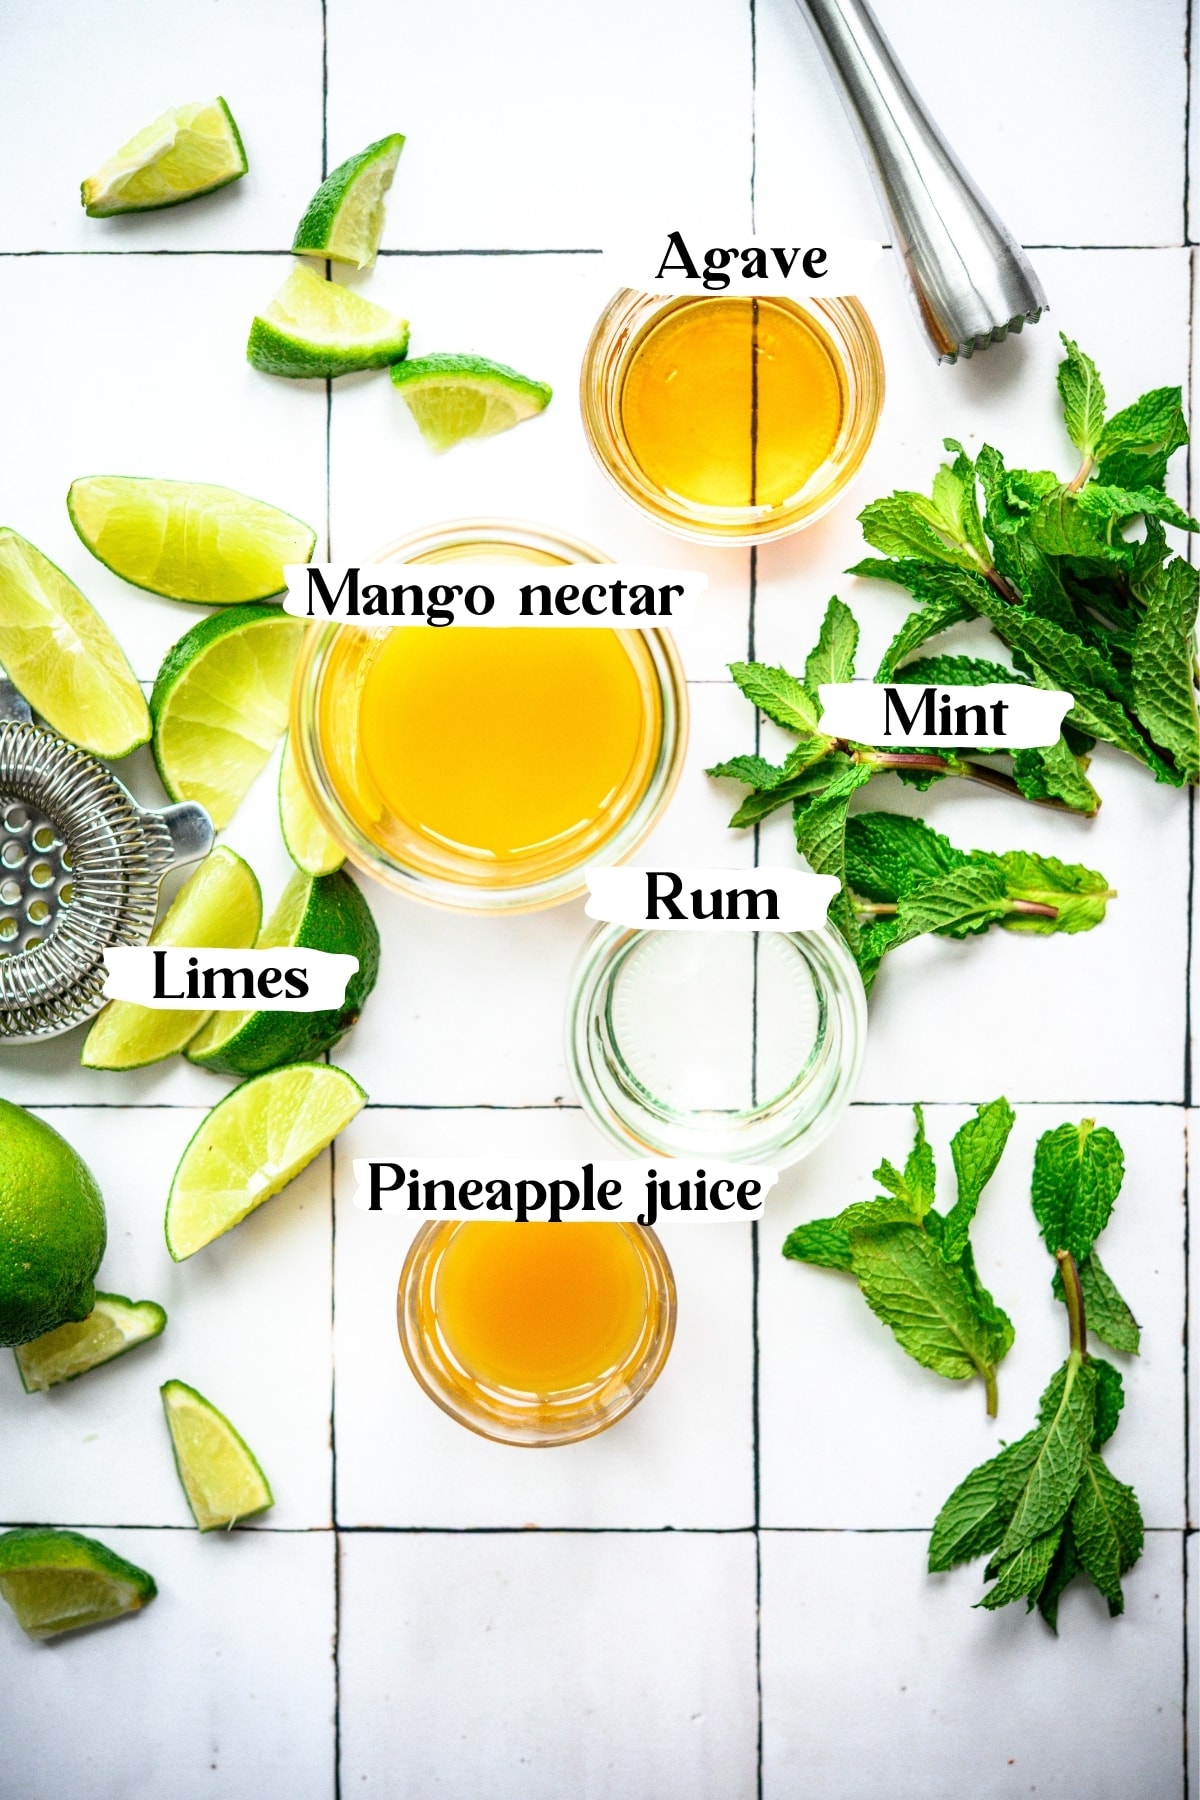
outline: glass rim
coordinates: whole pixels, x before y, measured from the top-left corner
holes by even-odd
[[[654,681],[660,709],[659,743],[646,783],[615,831],[598,842],[589,837],[578,860],[547,875],[490,887],[428,873],[407,865],[371,840],[341,803],[320,750],[316,720],[322,680],[327,660],[340,632],[357,628],[334,621],[314,621],[305,632],[293,677],[289,722],[295,759],[304,788],[319,818],[355,867],[394,890],[439,908],[484,915],[540,910],[576,899],[586,891],[586,867],[620,862],[632,855],[659,819],[681,779],[688,740],[689,712],[686,673],[672,633],[660,627],[637,631],[646,663],[639,676]],[[573,563],[604,564],[612,560],[581,540],[547,527],[518,521],[484,518],[459,519],[418,529],[384,545],[368,559],[372,563],[425,552],[453,552],[461,546],[496,544],[546,555],[566,567]]]
[[[596,1436],[626,1416],[653,1386],[671,1354],[676,1325],[677,1297],[673,1271],[662,1242],[651,1228],[614,1220],[597,1222],[616,1224],[625,1230],[636,1249],[647,1283],[647,1310],[642,1332],[622,1363],[601,1382],[561,1391],[558,1398],[494,1389],[460,1366],[440,1334],[424,1321],[426,1292],[432,1273],[429,1265],[443,1254],[455,1230],[472,1223],[482,1229],[521,1228],[512,1221],[438,1219],[426,1222],[417,1231],[405,1257],[397,1289],[397,1328],[404,1357],[418,1385],[445,1414],[481,1437],[520,1448],[552,1448]],[[593,1229],[592,1222],[575,1222],[579,1229]]]
[[[613,982],[639,942],[663,934],[651,928],[601,924],[588,937],[571,972],[564,1021],[565,1055],[569,1074],[584,1113],[609,1141],[638,1155],[707,1156],[729,1161],[789,1166],[810,1154],[832,1131],[849,1104],[862,1067],[867,1037],[866,995],[858,968],[841,935],[832,926],[813,931],[781,931],[764,934],[788,940],[802,955],[814,979],[825,1030],[787,1086],[764,1101],[714,1117],[711,1109],[690,1110],[657,1101],[638,1083],[620,1078],[607,1059],[605,1023]]]
[[[874,437],[884,399],[885,375],[881,346],[868,312],[855,296],[765,295],[761,299],[807,313],[833,342],[842,381],[849,387],[850,403],[834,450],[786,505],[719,508],[676,499],[650,481],[632,455],[620,419],[620,389],[634,351],[659,314],[712,300],[750,296],[651,294],[625,287],[614,294],[596,322],[584,353],[580,377],[580,406],[586,440],[601,470],[624,497],[663,528],[693,542],[755,544],[781,539],[815,522],[833,507],[859,470]]]

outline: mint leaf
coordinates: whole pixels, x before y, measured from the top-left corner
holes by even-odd
[[[1104,1359],[1092,1357],[1089,1362],[1096,1375],[1095,1422],[1091,1446],[1093,1450],[1099,1450],[1115,1432],[1124,1403],[1123,1379],[1119,1371]]]
[[[875,1229],[894,1224],[911,1225],[918,1224],[923,1213],[905,1187],[901,1186],[892,1194],[867,1201],[853,1203],[836,1216],[833,1224],[848,1236],[851,1232]],[[875,1170],[876,1178],[881,1179],[880,1170]],[[891,1165],[885,1163],[882,1167],[891,1169]],[[897,1177],[902,1184],[903,1177]]]
[[[956,1260],[967,1246],[968,1233],[984,1189],[997,1168],[1016,1118],[1005,1098],[978,1107],[975,1118],[964,1124],[951,1140],[951,1153],[956,1175],[958,1198],[946,1217],[941,1252],[949,1260]]]
[[[730,820],[730,828],[746,827],[756,823],[781,807],[822,792],[827,788],[839,765],[839,759],[835,754],[780,781],[756,790],[745,798]]]
[[[1095,816],[1101,800],[1086,775],[1086,759],[1075,755],[1062,735],[1054,745],[1043,748],[1018,749],[1012,757],[1013,775],[1022,794],[1033,801],[1057,800],[1086,816]]]
[[[1045,1533],[1033,1540],[993,1570],[998,1578],[993,1587],[976,1603],[981,1608],[994,1610],[1025,1597],[1030,1611],[1047,1579],[1066,1526],[1060,1521]]]
[[[967,569],[975,567],[975,558],[961,541],[953,541],[957,534],[954,520],[946,518],[928,497],[911,491],[896,491],[891,496],[869,504],[858,516],[864,536],[872,546],[891,556],[905,557]]]
[[[1200,527],[1174,500],[1157,488],[1150,486],[1133,490],[1092,482],[1081,489],[1076,499],[1079,508],[1087,518],[1097,525],[1109,528],[1138,517],[1154,518],[1186,531],[1198,531]],[[1122,542],[1122,551],[1131,547]]]
[[[1071,1509],[1071,1525],[1080,1565],[1107,1600],[1111,1617],[1123,1612],[1124,1603],[1119,1577],[1128,1571],[1140,1557],[1144,1542],[1144,1528],[1140,1508],[1133,1490],[1115,1478],[1100,1455],[1092,1451],[1087,1460],[1077,1495]]]
[[[936,1171],[933,1153],[926,1136],[923,1110],[919,1104],[913,1107],[916,1126],[914,1144],[906,1160],[903,1177],[906,1193],[910,1195],[919,1217],[923,1217],[934,1205],[936,1197]]]
[[[968,856],[955,848],[949,840],[919,819],[884,812],[861,813],[848,820],[846,832],[846,879],[852,890],[875,902],[894,903],[940,876],[969,862]]]
[[[1016,1503],[1041,1444],[1042,1433],[1034,1430],[1004,1449],[1001,1453],[973,1470],[946,1500],[935,1521],[928,1549],[929,1572],[941,1572],[996,1550],[1007,1528]]]
[[[1096,1378],[1093,1369],[1072,1353],[1064,1370],[1057,1404],[1051,1409],[1044,1395],[1040,1419],[1044,1429],[1041,1443],[1029,1469],[1004,1536],[988,1569],[988,1579],[1009,1558],[1060,1523],[1072,1504],[1088,1454],[1093,1431]]]
[[[978,1374],[991,1384],[996,1367],[1012,1343],[1013,1329],[1005,1314],[992,1301],[984,1308],[960,1268],[946,1262],[928,1234],[913,1226],[897,1225],[850,1235],[853,1271],[871,1311],[890,1328],[901,1347],[921,1365],[951,1379],[964,1380]]]
[[[1200,584],[1200,573],[1180,558],[1174,558],[1163,567],[1157,568],[1139,586],[1139,595],[1146,608],[1136,630],[1133,653],[1133,693],[1137,715],[1159,744],[1169,751],[1182,777],[1191,784],[1200,780],[1200,735],[1194,674],[1196,650],[1195,628]]]
[[[936,509],[949,524],[952,536],[957,542],[969,546],[980,564],[990,567],[991,555],[984,533],[978,504],[975,466],[959,442],[949,438],[944,441],[945,448],[956,453],[953,464],[943,464],[936,473],[933,484],[932,497]]]
[[[963,656],[943,655],[919,659],[900,668],[894,677],[897,682],[941,686],[964,685],[988,685],[996,683],[1008,683],[1027,686],[1031,685],[1009,667],[981,659]]]
[[[1070,1520],[1068,1515],[1054,1560],[1038,1598],[1038,1608],[1047,1625],[1057,1635],[1058,1604],[1062,1594],[1081,1571],[1074,1543]]]
[[[832,1219],[820,1219],[797,1227],[785,1238],[782,1253],[785,1257],[819,1266],[846,1271],[851,1270],[851,1254],[848,1234]]]
[[[886,917],[860,924],[859,947],[855,955],[865,992],[869,998],[882,960],[895,943],[899,928],[895,917]]]
[[[989,859],[1003,872],[1008,898],[1057,908],[1056,918],[1013,912],[1000,921],[1008,929],[1041,934],[1072,933],[1091,929],[1103,921],[1108,900],[1114,896],[1103,876],[1080,865],[1067,865],[1052,857],[1042,857],[1031,852],[1010,851]]]
[[[1058,366],[1057,383],[1063,405],[1066,427],[1072,442],[1084,458],[1093,459],[1103,434],[1106,401],[1104,389],[1094,363],[1074,342],[1060,333],[1066,356]]]
[[[772,765],[764,758],[755,754],[742,754],[708,768],[706,772],[710,777],[735,779],[757,789],[770,790],[787,778],[784,765]]]
[[[858,924],[845,883],[845,841],[849,802],[854,792],[872,777],[870,766],[852,764],[840,771],[821,795],[813,800],[798,802],[794,809],[794,830],[797,847],[814,873],[834,875],[843,886],[829,909],[829,918],[842,934],[852,952],[857,949],[859,940]]]
[[[1140,1326],[1101,1263],[1095,1250],[1077,1265],[1084,1302],[1088,1332],[1111,1348],[1127,1354],[1138,1354],[1140,1347]],[[1056,1299],[1065,1300],[1061,1274],[1056,1268],[1052,1286]]]
[[[849,608],[835,596],[829,601],[818,639],[806,662],[804,685],[814,707],[820,708],[819,688],[822,683],[842,683],[852,680],[858,637],[858,624]]]
[[[1097,477],[1102,483],[1131,488],[1162,485],[1171,454],[1188,443],[1188,430],[1181,403],[1181,389],[1176,386],[1152,390],[1107,421],[1096,448]]]
[[[933,880],[899,901],[896,915],[898,928],[894,941],[894,947],[931,932],[957,937],[976,934],[1003,917],[1009,908],[1003,874],[998,869],[967,864]]]
[[[1094,1121],[1085,1119],[1078,1126],[1066,1124],[1041,1136],[1036,1149],[1032,1183],[1032,1206],[1043,1240],[1052,1255],[1059,1249],[1069,1251],[1079,1265],[1089,1256],[1095,1239],[1106,1226],[1123,1179],[1124,1161],[1121,1145],[1111,1130],[1095,1127]]]
[[[818,715],[812,701],[800,682],[781,668],[754,662],[729,664],[730,672],[735,682],[750,701],[775,723],[801,734],[815,734],[818,729]]]

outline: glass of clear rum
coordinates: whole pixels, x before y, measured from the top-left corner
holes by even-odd
[[[398,1291],[398,1324],[403,1352],[418,1383],[445,1413],[482,1436],[517,1446],[548,1447],[578,1441],[610,1427],[643,1398],[665,1365],[674,1337],[677,1295],[670,1265],[658,1237],[649,1229],[619,1220],[559,1223],[449,1220],[426,1223],[416,1235],[403,1267]]]
[[[754,543],[782,537],[814,521],[830,508],[856,473],[872,440],[885,395],[882,353],[868,315],[857,300],[713,295],[676,297],[622,290],[615,295],[593,329],[581,373],[581,407],[586,434],[602,469],[629,500],[677,535],[697,540]]]
[[[667,631],[405,624],[380,632],[331,622],[310,626],[299,658],[292,694],[291,730],[301,776],[322,821],[357,868],[418,899],[475,912],[532,910],[572,899],[583,891],[586,864],[618,862],[631,854],[656,821],[679,779],[687,737],[687,687],[678,653]],[[472,558],[559,567],[607,560],[586,545],[536,527],[484,520],[429,528],[390,545],[376,559],[427,563]]]

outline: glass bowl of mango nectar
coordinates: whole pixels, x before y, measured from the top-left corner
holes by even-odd
[[[649,294],[625,288],[614,295],[593,330],[583,360],[580,395],[585,435],[603,471],[624,495],[664,528],[688,539],[749,544],[780,538],[814,522],[832,506],[859,469],[874,435],[884,396],[883,356],[868,315],[856,298]]]
[[[291,738],[304,787],[327,829],[357,868],[418,900],[477,913],[528,911],[571,900],[585,891],[585,866],[618,862],[630,855],[655,824],[680,778],[687,738],[687,687],[681,660],[668,631],[403,625],[380,631],[330,621],[309,627],[299,658],[292,691]],[[373,560],[430,563],[473,558],[548,567],[608,560],[582,542],[539,527],[496,520],[468,520],[426,528],[387,546]]]

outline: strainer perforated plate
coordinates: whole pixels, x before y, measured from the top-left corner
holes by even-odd
[[[145,944],[155,923],[160,883],[170,868],[206,855],[214,839],[205,809],[189,802],[154,811],[141,808],[118,780],[97,760],[51,731],[34,725],[28,708],[7,682],[0,681],[0,1042],[28,1041],[62,1032],[91,1017],[103,1004],[104,952],[109,946]]]

